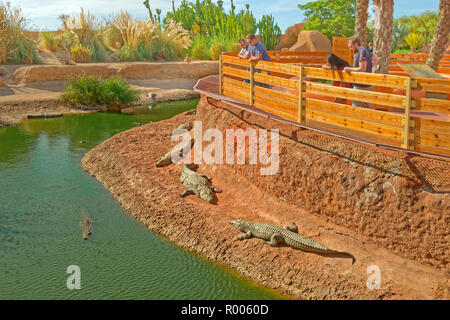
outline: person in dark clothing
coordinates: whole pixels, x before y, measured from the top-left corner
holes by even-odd
[[[334,54],[329,54],[326,59],[327,60],[327,64],[325,64],[321,67],[326,70],[339,71],[343,71],[345,67],[349,67],[349,63],[341,58]],[[347,88],[351,88],[351,84],[347,82],[339,81],[334,81],[332,86],[335,86]],[[337,103],[341,103],[346,104],[348,100],[340,98],[336,98],[335,101]]]
[[[344,70],[346,72],[363,72],[372,73],[372,57],[368,49],[361,46],[361,42],[359,38],[350,38],[348,41],[348,48],[355,52],[354,61],[354,67],[345,67]],[[358,90],[373,91],[373,86],[369,85],[353,84],[353,88]],[[364,107],[369,107],[372,105],[365,102],[353,101],[352,104],[353,106]]]

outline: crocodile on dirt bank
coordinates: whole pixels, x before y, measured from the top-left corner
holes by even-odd
[[[352,264],[356,261],[352,254],[346,252],[333,250],[328,248],[317,242],[308,238],[298,234],[298,229],[295,223],[293,223],[289,226],[282,227],[266,223],[255,223],[242,220],[238,220],[230,220],[230,223],[241,231],[246,233],[236,238],[239,240],[248,239],[252,237],[263,239],[265,244],[273,246],[284,244],[295,249],[322,254],[341,254],[352,258]]]

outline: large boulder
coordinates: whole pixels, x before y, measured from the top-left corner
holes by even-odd
[[[294,25],[287,28],[285,32],[281,37],[279,44],[277,45],[275,49],[276,51],[280,51],[285,48],[289,48],[291,47],[297,42],[298,36],[305,23],[298,23]]]
[[[289,51],[312,52],[332,52],[332,46],[330,40],[324,35],[318,31],[313,30],[311,31],[302,31],[300,32],[296,43],[291,47],[290,47]]]

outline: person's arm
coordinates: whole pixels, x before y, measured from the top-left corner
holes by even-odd
[[[370,55],[367,50],[363,49],[362,48],[363,51],[361,53],[359,62],[359,66],[357,67],[351,68],[353,67],[348,67],[344,68],[344,71],[349,72],[367,72],[368,60],[370,57]]]
[[[247,59],[248,53],[244,53],[244,49],[243,49],[239,52],[238,57],[245,59]]]
[[[258,60],[262,60],[262,53],[258,53],[258,54],[257,56],[253,56],[248,60],[255,62],[260,61]]]
[[[329,70],[331,70],[331,67],[328,65],[324,64],[323,66],[322,64],[322,69]]]
[[[360,61],[359,66],[360,67],[345,67],[344,70],[346,72],[366,72],[367,66],[367,61]]]

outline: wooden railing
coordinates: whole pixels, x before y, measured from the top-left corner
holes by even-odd
[[[396,64],[401,63],[426,63],[429,56],[429,54],[418,53],[416,54],[391,54],[390,64],[389,71],[394,72],[403,72],[403,70]],[[450,74],[450,54],[446,54],[440,62],[437,71],[439,73],[446,74]]]
[[[313,67],[279,62],[267,62],[261,61],[255,64],[235,56],[235,54],[223,53],[220,62],[220,90],[221,94],[286,119],[304,124],[358,137],[362,139],[385,144],[450,156],[450,126],[449,117],[450,101],[433,98],[426,98],[423,91],[445,94],[450,94],[450,80],[414,79],[404,76],[358,73],[335,72]],[[355,84],[368,85],[387,90],[368,91],[331,85],[330,81],[342,81]],[[351,106],[351,100],[372,104],[372,108]],[[307,59],[300,55],[295,59]],[[343,101],[335,98],[348,100]]]

